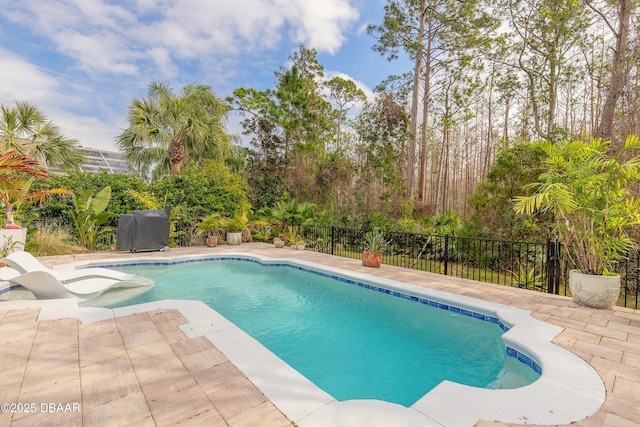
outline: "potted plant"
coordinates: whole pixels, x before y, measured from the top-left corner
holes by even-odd
[[[227,231],[226,236],[227,243],[234,245],[239,245],[243,240],[243,232],[247,226],[248,222],[248,218],[245,211],[236,214],[233,218],[226,218],[223,220],[223,224]]]
[[[618,262],[637,246],[629,236],[629,231],[640,223],[640,202],[632,196],[628,188],[640,179],[640,156],[630,157],[630,151],[640,147],[640,138],[631,135],[626,140],[622,150],[615,154],[610,154],[610,141],[593,140],[589,142],[569,141],[554,144],[549,142],[538,143],[546,154],[544,164],[547,170],[539,176],[538,182],[526,185],[534,194],[515,198],[515,212],[531,214],[535,212],[550,213],[554,216],[554,231],[564,248],[570,264],[576,268],[569,273],[569,284],[572,296],[577,303],[598,308],[609,308],[616,304],[620,290],[620,276],[612,272]]]
[[[14,223],[14,211],[30,201],[41,203],[48,197],[52,195],[71,195],[69,190],[58,188],[43,190],[32,191],[31,187],[36,179],[48,180],[49,175],[45,167],[39,162],[21,154],[16,151],[9,151],[0,155],[0,206],[4,206],[5,216],[5,225],[0,231],[0,247],[10,252],[17,250],[23,250],[28,230]]]
[[[297,249],[296,244],[299,238],[298,228],[290,225],[281,233],[281,235],[285,242],[289,245],[290,249]]]
[[[214,247],[219,245],[220,241],[220,232],[222,228],[220,214],[214,213],[204,218],[201,222],[197,224],[197,234],[205,237],[206,246],[210,247]]]
[[[300,235],[296,240],[295,249],[300,250],[305,250],[306,243],[304,239]]]
[[[362,256],[362,262],[363,266],[375,268],[379,268],[381,264],[381,254],[386,249],[388,242],[384,240],[384,236],[380,229],[376,228],[375,229],[364,234],[364,248]]]

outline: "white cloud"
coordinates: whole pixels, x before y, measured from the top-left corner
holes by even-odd
[[[362,23],[358,28],[356,32],[356,34],[358,37],[363,35],[367,33],[368,28],[370,24],[366,22],[364,23]]]
[[[54,122],[58,125],[65,136],[78,140],[79,145],[86,147],[95,148],[112,151],[116,150],[114,141],[116,137],[127,124],[126,118],[122,118],[116,122],[107,122],[95,117],[76,115],[63,111],[57,111]]]
[[[343,33],[351,23],[358,19],[359,13],[348,2],[341,0],[310,1],[304,0],[276,0],[276,3],[282,3],[282,9],[291,11],[287,15],[290,21],[294,24],[296,40],[304,44],[308,47],[334,54],[340,47],[344,41]]]
[[[92,146],[114,150],[113,139],[115,133],[127,123],[119,123],[119,127],[114,127],[114,123],[106,123],[102,120],[88,114],[75,113],[69,112],[80,109],[89,109],[91,114],[95,112],[100,101],[94,98],[66,92],[69,88],[74,92],[80,93],[87,90],[80,86],[67,83],[55,76],[51,75],[15,54],[0,48],[0,61],[3,65],[0,69],[0,81],[4,82],[0,89],[0,104],[8,106],[14,106],[16,101],[26,101],[36,105],[41,112],[50,120],[60,127],[63,134],[69,138],[78,139],[80,143],[86,146]]]
[[[126,124],[126,108],[131,99],[145,95],[149,80],[169,80],[175,89],[195,80],[214,85],[217,89],[231,84],[239,74],[248,76],[239,80],[254,81],[247,75],[257,69],[263,76],[272,74],[272,65],[283,60],[275,54],[290,51],[299,44],[330,54],[336,53],[345,41],[345,34],[360,16],[353,5],[356,0],[76,0],[18,1],[0,0],[0,19],[5,25],[0,28],[0,37],[17,43],[12,52],[0,46],[0,82],[0,104],[11,104],[17,99],[33,102],[70,137],[80,140],[82,145],[114,149],[113,138]],[[233,123],[233,131],[239,131],[237,123]]]
[[[0,68],[0,81],[2,81],[2,85],[0,85],[0,103],[4,105],[11,104],[16,100],[22,100],[29,101],[49,97],[56,93],[58,84],[56,79],[48,75],[40,69],[17,55],[7,50],[0,48],[0,62],[2,65]]]
[[[117,35],[107,32],[92,35],[84,34],[74,30],[58,32],[54,38],[60,46],[64,46],[64,50],[68,55],[77,59],[80,64],[81,68],[87,71],[107,71],[118,74],[134,75],[138,73],[138,68],[135,63],[134,58],[137,54],[128,51],[122,46],[122,41]]]
[[[327,0],[319,1],[297,0],[187,0],[160,1],[140,0],[135,3],[123,1],[122,5],[108,3],[103,0],[49,0],[45,2],[16,2],[4,13],[11,21],[24,25],[54,41],[59,52],[76,61],[81,69],[130,75],[143,72],[150,64],[161,65],[162,70],[173,71],[167,60],[192,59],[211,56],[263,53],[264,49],[272,49],[282,41],[302,43],[321,52],[336,53],[344,41],[344,33],[358,17],[358,11],[346,0]],[[166,53],[159,58],[162,49]]]
[[[127,40],[127,32],[136,21],[134,16],[121,7],[109,5],[99,0],[57,0],[44,2],[28,2],[14,3],[8,11],[2,12],[12,21],[34,33],[38,33],[54,42],[59,53],[77,62],[79,68],[88,71],[107,71],[113,73],[133,74],[137,72],[135,60],[139,55],[130,45]]]
[[[350,80],[355,83],[357,88],[361,89],[364,93],[366,97],[367,101],[372,102],[375,100],[376,96],[373,90],[361,81],[357,80],[349,75],[339,71],[325,71],[325,76],[324,80],[328,81],[329,80],[335,77],[340,77],[346,80]]]
[[[154,63],[158,68],[163,76],[169,77],[173,77],[178,74],[178,68],[172,61],[170,52],[167,48],[163,47],[153,47],[148,52],[149,56],[152,58]]]

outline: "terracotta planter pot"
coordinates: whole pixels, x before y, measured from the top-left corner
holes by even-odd
[[[381,253],[379,252],[370,252],[365,250],[363,251],[362,262],[363,266],[375,268],[379,268],[381,264]]]
[[[206,245],[209,247],[214,247],[219,245],[220,241],[220,236],[208,236],[206,240]]]
[[[590,275],[581,273],[572,269],[569,273],[569,286],[574,301],[579,304],[595,308],[612,308],[617,301],[620,293],[620,276],[612,276]]]

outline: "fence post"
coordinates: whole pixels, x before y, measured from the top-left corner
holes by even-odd
[[[444,249],[444,276],[448,275],[448,257],[449,239],[449,235],[448,233],[443,237],[445,238]]]
[[[332,225],[331,228],[331,255],[334,255],[335,239],[335,226]]]
[[[547,293],[559,294],[559,288],[561,272],[560,263],[560,252],[559,241],[555,240],[548,240],[547,245],[547,272],[548,270],[547,279]]]

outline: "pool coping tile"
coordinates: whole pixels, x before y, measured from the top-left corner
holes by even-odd
[[[315,269],[329,276],[339,276],[342,281],[444,309],[500,325],[505,332],[503,338],[508,352],[542,373],[541,378],[530,385],[513,390],[493,390],[479,389],[445,381],[408,408],[390,403],[371,400],[338,402],[316,386],[235,325],[200,301],[167,300],[110,310],[90,307],[79,307],[75,301],[23,301],[16,303],[16,308],[41,308],[40,318],[45,319],[68,317],[81,319],[84,323],[161,309],[176,309],[187,321],[178,327],[190,338],[204,336],[248,378],[254,383],[279,410],[302,427],[321,425],[330,419],[345,425],[359,425],[378,412],[382,421],[391,413],[393,421],[412,420],[411,425],[447,425],[472,426],[482,420],[496,420],[503,423],[568,424],[592,415],[600,409],[606,397],[604,383],[594,368],[572,352],[551,342],[564,328],[532,318],[530,311],[515,307],[371,275],[359,271],[345,270],[307,260],[251,253],[227,252],[223,254],[172,255],[127,257],[76,261],[59,267],[63,269],[152,262],[160,264],[195,261],[214,258],[246,258],[265,264],[289,264],[301,269]],[[458,411],[460,401],[465,401],[465,411]],[[2,302],[0,310],[6,309],[8,303]],[[369,425],[387,425],[383,421]]]

